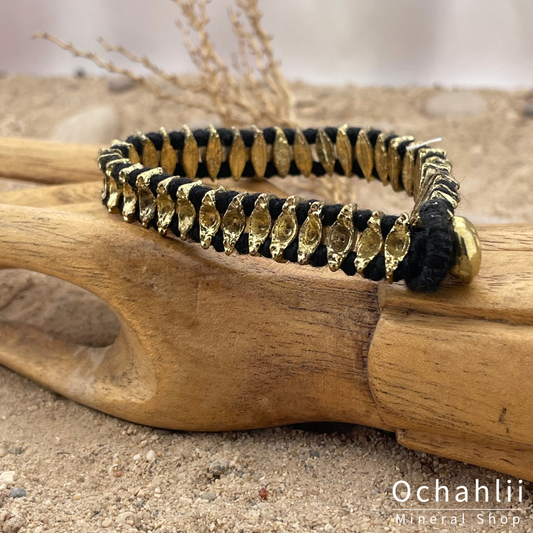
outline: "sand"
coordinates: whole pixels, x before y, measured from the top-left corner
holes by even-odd
[[[464,485],[472,490],[476,479],[493,488],[496,479],[518,485],[518,480],[484,469],[407,450],[396,443],[394,435],[368,428],[338,424],[210,434],[162,431],[125,422],[74,403],[0,366],[0,473],[15,472],[13,482],[0,482],[0,532],[156,531],[161,532],[377,531],[532,531],[530,483],[525,483],[525,502],[497,503],[493,495],[485,507],[514,509],[495,513],[498,524],[477,523],[476,513],[466,512],[465,525],[453,525],[450,512],[413,512],[413,516],[426,515],[427,525],[396,524],[396,507],[421,507],[413,497],[401,506],[394,500],[392,488],[401,478],[416,488],[423,484],[434,487],[436,478],[451,488]],[[301,125],[350,123],[388,128],[423,139],[442,136],[462,185],[464,200],[461,212],[476,222],[533,221],[533,120],[521,112],[531,96],[528,92],[476,91],[487,107],[471,115],[444,109],[439,116],[428,102],[447,91],[437,88],[330,88],[295,85]],[[200,126],[217,119],[154,99],[137,88],[118,94],[110,93],[103,79],[37,79],[7,76],[0,80],[0,135],[48,138],[58,123],[83,109],[110,103],[118,110],[120,136],[127,136],[135,127],[144,130],[178,127],[184,122]],[[0,319],[24,319],[21,304],[5,296],[14,293],[20,300],[32,290],[39,290],[41,306],[31,309],[33,320],[54,308],[60,313],[61,305],[49,302],[36,275],[9,273],[27,281],[13,287],[0,280]],[[97,314],[90,333],[79,328],[81,293],[49,283],[49,290],[68,293],[74,325],[67,331],[54,329],[60,319],[47,315],[38,325],[51,333],[98,344],[93,334],[101,326]],[[393,213],[410,207],[409,201],[376,183],[369,185],[357,181],[355,192],[361,207],[380,207]],[[26,497],[12,498],[10,494],[13,488],[25,489]],[[19,186],[15,183],[3,181],[0,190]],[[522,519],[515,528],[510,525],[513,516]],[[451,507],[442,501],[430,507]],[[429,523],[431,515],[436,514],[437,525]],[[504,516],[510,523],[499,523]]]

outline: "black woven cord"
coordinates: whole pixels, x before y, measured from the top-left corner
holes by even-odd
[[[385,138],[384,145],[387,150],[388,150],[390,143],[393,139],[398,137],[398,135],[394,134],[390,134]]]
[[[314,144],[316,141],[317,134],[318,130],[314,128],[309,128],[305,130],[304,129],[303,133],[306,139],[309,144]]]
[[[407,255],[394,272],[394,282],[404,279],[409,289],[418,292],[432,292],[438,289],[450,268],[454,258],[454,239],[450,219],[455,207],[445,199],[436,199],[424,202],[419,211],[420,223],[410,229],[411,243]],[[365,278],[377,281],[385,278],[385,257],[381,254],[368,264],[363,273]],[[193,181],[183,177],[183,169],[178,162],[174,171],[175,178],[169,182],[168,191],[173,200],[177,199],[178,188]],[[228,190],[217,192],[215,205],[222,217],[238,191]],[[343,206],[339,204],[324,205],[322,212],[322,224],[326,227],[334,224]],[[198,215],[205,194],[212,189],[202,184],[190,189],[189,198]],[[321,243],[308,261],[312,267],[323,267],[327,265],[327,247]],[[102,171],[114,160],[129,156],[127,146],[117,145],[119,152],[102,155],[99,161]],[[354,213],[354,227],[360,232],[364,231],[372,214],[371,210],[359,210]],[[269,201],[269,209],[273,224],[281,214],[286,199],[272,196]],[[346,275],[353,276],[356,272],[355,264],[356,252],[352,251],[347,255],[340,268]],[[259,193],[245,195],[242,201],[245,217],[251,217]],[[229,151],[234,141],[234,129],[217,128],[222,144]],[[168,133],[172,148],[178,151],[183,150],[185,137],[184,132],[172,131]],[[296,214],[299,227],[306,220],[311,203],[317,200],[307,200],[297,205]],[[381,221],[381,229],[384,239],[390,233],[398,217],[386,214]],[[284,250],[283,257],[290,262],[297,262],[298,250],[298,237]],[[205,147],[209,141],[210,129],[197,129],[192,132],[199,147]],[[235,246],[237,254],[249,254],[248,233],[242,233]],[[145,134],[157,150],[162,150],[164,138],[158,131]],[[212,239],[212,248],[219,252],[224,252],[223,233],[221,228]],[[253,144],[256,131],[244,129],[239,131],[246,147],[250,148]],[[166,173],[150,177],[149,188],[156,196],[158,183],[170,176]],[[436,185],[435,190],[458,196],[457,185],[448,182],[444,185]],[[132,171],[128,176],[128,183],[135,191],[138,176],[149,169],[145,167]],[[271,146],[276,140],[276,127],[262,129],[265,142]],[[132,143],[142,159],[143,145],[142,137],[133,135],[125,142]],[[348,127],[346,133],[354,151],[360,128]],[[309,145],[316,142],[318,129],[310,128],[302,131]],[[113,170],[110,177],[118,183],[120,172],[131,164],[118,163]],[[218,176],[220,178],[230,178],[231,174],[228,161],[223,161]],[[259,254],[270,259],[270,237],[259,247]],[[314,161],[311,172],[318,177],[327,174],[321,163]],[[197,219],[188,235],[191,240],[199,242],[199,224]],[[206,164],[200,160],[195,180],[208,176]],[[246,162],[242,177],[255,177],[255,171],[250,160]],[[325,126],[324,130],[332,142],[336,143],[338,128]],[[367,130],[366,134],[372,146],[376,145],[380,130]],[[268,161],[265,173],[266,178],[277,175],[277,170],[273,161]],[[283,130],[289,144],[294,145],[296,130],[288,128]],[[179,237],[178,219],[175,214],[168,229]],[[411,141],[404,141],[396,148],[401,159],[405,156],[407,147]],[[353,161],[353,174],[364,177],[355,157]],[[300,175],[294,159],[289,170],[289,175]],[[389,133],[384,141],[385,149],[389,147],[391,140],[398,136]],[[344,174],[342,167],[336,160],[334,171],[340,175]],[[156,229],[157,215],[147,227]],[[415,159],[419,150],[427,146],[421,146],[414,150]],[[140,215],[137,206],[136,219]],[[120,199],[119,208],[124,204]],[[373,173],[378,178],[375,167]]]
[[[405,279],[411,289],[420,292],[430,292],[437,289],[448,271],[453,253],[453,242],[447,220],[447,203],[437,200],[422,204],[420,215],[425,228],[415,227],[411,229],[411,244],[408,254],[395,271],[394,281]],[[375,281],[385,278],[385,258],[381,255],[370,262],[363,274],[365,278]],[[215,205],[222,217],[231,201],[238,193],[234,191],[225,191],[217,195]],[[327,266],[327,250],[325,245],[320,245],[310,259],[310,264],[315,267]],[[330,225],[334,223],[342,205],[324,205],[323,214],[323,225]],[[189,198],[198,212],[204,196],[210,189],[199,185],[190,191]],[[364,231],[372,212],[368,210],[359,210],[354,215],[354,224],[358,231]],[[271,198],[269,208],[273,222],[279,217],[286,199],[282,198]],[[351,251],[341,265],[341,270],[351,277],[356,274],[354,262],[356,253]],[[295,239],[284,251],[284,259],[291,262],[297,262],[298,239]],[[391,215],[383,216],[381,224],[382,234],[386,238],[398,217]],[[296,212],[299,226],[304,222],[313,199],[298,205]],[[243,201],[246,217],[250,216],[259,193],[245,196]],[[237,242],[236,250],[240,255],[249,253],[247,233],[243,233]],[[212,240],[212,247],[219,252],[224,251],[222,230],[219,230]],[[270,237],[259,249],[259,255],[270,258]],[[198,221],[188,235],[193,241],[200,242]],[[439,239],[435,250],[429,245],[428,240],[435,237]],[[178,237],[177,223],[169,227]],[[178,184],[190,182],[182,177]],[[170,190],[178,189],[175,184]]]
[[[247,218],[250,217],[253,211],[255,204],[256,200],[260,197],[260,193],[255,193],[253,194],[249,194],[244,198],[242,203],[245,215]]]
[[[409,289],[418,292],[432,292],[438,289],[450,268],[453,258],[453,234],[448,221],[448,207],[446,202],[441,200],[434,200],[423,203],[420,209],[420,217],[422,225],[411,228],[411,245],[407,256],[399,265],[394,274],[394,281],[405,280]],[[366,268],[363,274],[365,278],[375,281],[385,278],[385,260],[383,255],[378,255]],[[223,217],[232,198],[239,194],[235,191],[226,191],[217,195],[215,206]],[[200,185],[191,189],[189,198],[198,212],[205,194],[211,189]],[[327,266],[327,250],[325,245],[320,245],[310,259],[310,265],[317,267]],[[354,215],[354,224],[358,231],[364,231],[372,212],[368,210],[359,210]],[[333,225],[342,205],[324,205],[324,225]],[[353,276],[356,272],[354,262],[357,254],[351,251],[341,265],[341,269],[346,275]],[[273,223],[280,216],[285,199],[281,198],[271,198],[269,206]],[[283,257],[290,262],[297,262],[298,239],[296,239],[285,249]],[[384,238],[388,235],[398,217],[389,215],[383,217],[381,225]],[[246,217],[250,216],[259,193],[245,196],[243,201]],[[298,222],[301,226],[307,215],[309,207],[313,200],[300,203],[297,209]],[[237,242],[236,250],[240,255],[249,253],[247,233],[243,233]],[[222,230],[219,230],[212,240],[212,247],[219,252],[224,251]],[[271,239],[267,238],[259,250],[259,254],[267,258],[271,258],[270,247]],[[174,198],[178,186],[191,181],[185,178],[174,179],[169,190]],[[193,241],[200,242],[199,224],[196,220],[188,236]],[[177,220],[173,220],[169,229],[178,237]],[[153,176],[154,181],[159,182],[167,176]],[[155,217],[148,227],[155,227]]]
[[[226,147],[231,147],[233,143],[233,134],[232,130],[225,128],[220,128],[217,130],[221,140],[222,145]]]
[[[367,228],[368,221],[372,214],[372,211],[368,210],[360,210],[355,213],[354,218],[354,225],[359,232],[363,231]]]
[[[157,196],[157,187],[160,182],[171,176],[167,174],[161,174],[159,175],[155,175],[150,178],[149,187],[151,191],[154,196]]]
[[[177,199],[178,188],[181,186],[191,182],[192,181],[186,178],[176,178],[172,180],[171,181],[168,187],[168,192],[171,197],[175,202]]]
[[[127,138],[126,141],[134,146],[136,150],[139,155],[142,155],[143,147],[142,141],[138,136],[132,135]]]
[[[425,249],[421,254],[421,260],[418,266],[419,272],[413,276],[406,277],[406,283],[409,289],[418,292],[433,292],[437,290],[446,276],[452,264],[454,256],[454,242],[453,231],[448,216],[448,209],[444,201],[438,199],[424,202],[420,209],[420,218],[426,235],[424,239]],[[416,256],[410,260],[415,262]]]
[[[403,161],[406,151],[407,148],[412,141],[407,140],[400,143],[397,148],[397,152],[400,157]],[[399,175],[399,184],[401,189],[404,189],[402,172],[400,172]]]
[[[234,135],[232,130],[225,128],[216,128],[223,146],[230,149],[233,143]],[[184,145],[184,134],[180,131],[172,131],[168,133],[171,144],[175,150],[182,150]],[[210,134],[209,129],[196,129],[192,133],[199,147],[207,146]],[[251,148],[254,141],[255,130],[241,129],[240,133],[246,147]],[[163,136],[158,132],[150,132],[145,135],[151,140],[157,150],[161,150],[163,142]],[[132,143],[141,157],[143,152],[143,143],[139,136],[132,135],[126,139],[127,143]],[[276,136],[276,128],[269,127],[262,130],[266,143],[272,145]],[[354,150],[356,145],[358,135],[361,128],[349,127],[347,131],[348,138]],[[307,128],[303,133],[308,143],[313,145],[316,141],[318,128]],[[312,174],[318,177],[326,176],[326,171],[320,162],[313,161]],[[226,179],[231,177],[229,164],[226,160],[221,166],[218,176],[219,179]],[[249,178],[255,177],[255,171],[251,161],[247,161],[242,177]],[[277,171],[273,161],[268,161],[264,177],[269,178],[277,175]],[[289,145],[294,144],[296,130],[291,128],[283,129]],[[373,148],[375,146],[380,130],[373,129],[366,131]],[[336,142],[338,128],[328,126],[323,129],[333,142]],[[204,178],[209,176],[205,163],[200,161],[196,178]],[[353,174],[361,178],[365,178],[356,158],[353,158]],[[405,141],[398,146],[398,153],[403,160],[405,150],[410,141]],[[293,159],[288,175],[301,175]],[[344,176],[344,171],[340,163],[336,160],[334,170],[337,175]],[[388,148],[391,140],[398,135],[390,133],[385,140],[385,147]],[[173,175],[184,175],[183,169],[178,163]],[[374,178],[380,179],[374,167],[373,172]],[[122,147],[122,152],[127,158],[126,149]]]
[[[163,143],[163,137],[160,133],[150,132],[152,133],[147,133],[146,135],[152,142],[157,150],[159,151],[162,149]]]
[[[398,154],[402,160],[405,155],[406,151],[407,148],[412,141],[408,140],[402,142],[398,145],[397,150]]]
[[[243,140],[245,147],[250,148],[252,147],[254,139],[254,131],[252,130],[240,130],[241,136]]]
[[[173,132],[169,132],[169,136],[170,142],[173,148],[178,151],[183,149],[185,136],[184,136],[183,132],[179,131],[171,131]]]
[[[295,130],[293,129],[287,128],[283,130],[288,142],[288,144],[292,146],[294,144],[295,136]]]
[[[111,176],[118,185],[119,182],[119,174],[121,170],[126,168],[130,166],[130,164],[128,163],[119,163],[121,164],[116,164],[114,168],[111,173]]]
[[[128,176],[128,183],[132,188],[133,190],[137,190],[136,184],[137,178],[140,174],[150,169],[147,167],[142,167],[140,168],[132,171]]]
[[[398,217],[393,215],[384,215],[381,221],[381,229],[383,237],[387,236],[391,230]]]
[[[315,200],[310,200],[299,203],[296,209],[296,214],[298,222],[298,225],[301,226],[304,222],[307,217],[310,206]]]
[[[106,154],[99,157],[99,164],[100,170],[104,171],[108,163],[110,163],[116,159],[120,159],[123,158],[119,155],[121,154],[113,153],[108,153],[110,154]]]
[[[363,129],[359,127],[348,127],[347,130],[347,135],[349,139],[352,146],[353,147],[357,146],[356,145],[357,138],[361,129]]]
[[[122,154],[122,157],[127,158],[129,157],[129,149],[127,145],[123,144],[116,146],[114,146],[114,148],[119,150]]]
[[[276,135],[276,131],[274,127],[267,127],[267,128],[262,129],[264,138],[267,144],[273,144],[275,140]]]
[[[311,255],[310,260],[310,264],[315,267],[322,267],[327,265],[327,247],[322,244],[318,246],[316,251]]]
[[[221,217],[223,216],[230,204],[232,199],[239,194],[237,191],[228,191],[223,194],[217,195],[215,204],[217,209],[221,215]]]

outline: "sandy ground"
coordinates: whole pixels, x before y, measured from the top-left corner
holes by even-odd
[[[472,491],[476,479],[493,489],[496,478],[518,487],[518,480],[477,467],[406,450],[396,443],[394,435],[362,427],[342,425],[279,428],[217,434],[199,434],[164,431],[127,423],[75,403],[45,389],[0,366],[0,477],[0,510],[0,531],[44,533],[103,531],[204,532],[334,531],[339,532],[377,531],[532,531],[530,484],[525,483],[524,502],[498,503],[492,493],[486,508],[512,510],[493,513],[498,523],[488,525],[489,512],[482,513],[483,524],[472,511],[465,513],[465,525],[453,525],[451,515],[462,516],[461,512],[413,512],[413,516],[426,515],[427,525],[397,525],[395,508],[402,507],[393,499],[392,486],[402,478],[416,488],[423,484],[434,487],[436,478],[452,489],[463,484]],[[427,102],[444,90],[415,88],[392,89],[308,87],[300,84],[296,86],[301,125],[350,123],[388,128],[423,139],[441,136],[455,166],[464,197],[462,212],[477,222],[533,221],[533,120],[521,113],[530,95],[525,92],[479,91],[487,109],[475,115],[455,114],[433,117],[426,112]],[[95,79],[36,79],[7,76],[0,80],[0,135],[48,138],[57,124],[82,109],[110,102],[118,110],[120,136],[127,136],[133,129],[152,130],[163,124],[169,129],[185,122],[198,126],[217,119],[159,101],[135,88],[119,95],[108,92],[106,81]],[[361,206],[379,207],[394,212],[409,208],[409,202],[378,184],[357,183],[357,198]],[[0,279],[0,319],[21,319],[21,306],[5,296],[15,292],[22,299],[36,285],[29,274],[19,273],[12,285]],[[98,342],[79,329],[85,312],[75,305],[67,310],[74,325],[66,336]],[[37,325],[54,334],[58,320],[48,316]],[[46,297],[41,291],[37,299],[43,307],[31,308],[33,318],[43,315]],[[56,300],[53,305],[64,323],[65,309]],[[98,328],[98,320],[105,320],[94,310],[92,328]],[[68,288],[70,303],[82,294]],[[420,507],[412,497],[406,507]],[[3,181],[2,190],[18,185]],[[512,517],[520,518],[520,523],[512,528]],[[430,523],[431,514],[436,515],[436,526]],[[450,507],[442,502],[431,506]]]

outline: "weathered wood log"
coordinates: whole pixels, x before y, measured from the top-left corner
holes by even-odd
[[[70,144],[32,139],[26,139],[4,138],[0,137],[0,160],[2,164],[0,171],[1,177],[9,178],[48,184],[75,183],[101,180],[101,174],[96,163],[100,146],[96,145],[90,145]]]
[[[102,349],[77,346],[46,336],[27,325],[0,323],[0,362],[70,398],[127,420],[167,428],[208,431],[253,428],[307,421],[336,421],[358,423],[397,432],[398,440],[408,447],[489,467],[533,481],[533,266],[533,228],[529,225],[488,226],[479,228],[484,257],[480,273],[469,287],[448,280],[437,294],[423,295],[408,292],[402,284],[391,286],[310,267],[281,264],[254,257],[229,257],[169,238],[109,215],[97,201],[98,184],[89,185],[78,198],[73,192],[65,204],[65,186],[25,192],[4,194],[0,208],[0,266],[26,268],[62,278],[89,290],[108,303],[120,319],[123,329],[114,345]]]

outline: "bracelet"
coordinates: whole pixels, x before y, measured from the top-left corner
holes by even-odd
[[[289,261],[337,270],[376,281],[386,278],[389,283],[404,280],[410,291],[435,292],[449,272],[468,284],[480,270],[481,250],[476,230],[468,220],[454,215],[459,199],[459,184],[451,174],[452,166],[444,150],[416,142],[414,138],[344,125],[340,128],[296,129],[267,128],[231,129],[210,127],[193,131],[185,125],[180,131],[135,134],[99,151],[99,165],[104,174],[102,201],[111,213],[120,213],[127,222],[139,220],[144,227],[156,227],[159,233],[199,242],[203,248],[213,247],[218,252],[259,255],[281,262]],[[247,193],[206,186],[199,178],[211,177],[212,181],[232,177],[236,182],[242,177],[262,179],[274,176],[301,175],[330,176],[334,174],[379,180],[397,191],[404,191],[415,200],[413,211],[396,216],[386,215],[379,211],[360,210],[355,203],[344,205],[304,199],[297,196],[281,198],[265,193]]]

